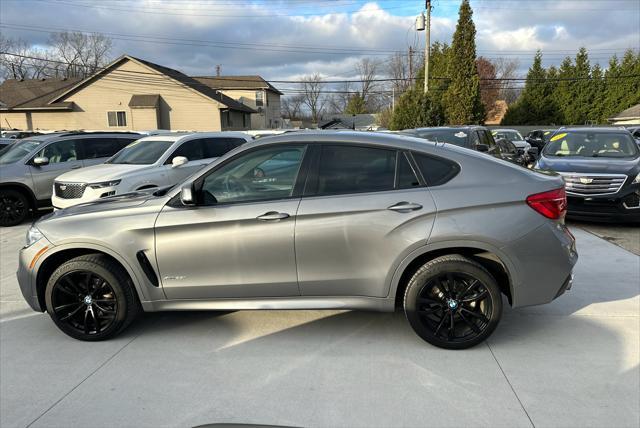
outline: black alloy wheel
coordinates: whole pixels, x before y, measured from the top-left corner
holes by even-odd
[[[29,206],[27,198],[20,192],[12,190],[4,190],[0,192],[0,226],[13,226],[21,223],[27,217],[29,210]]]
[[[86,335],[95,335],[107,330],[111,327],[116,318],[118,306],[114,291],[110,284],[100,276],[90,271],[77,270],[66,273],[59,278],[53,286],[52,299],[53,310],[59,321],[66,323],[67,327],[78,333]]]
[[[450,342],[463,342],[477,337],[488,327],[493,307],[488,290],[479,280],[460,272],[449,272],[430,280],[420,291],[416,310],[420,316],[423,324],[432,331],[435,336]]]
[[[489,272],[476,262],[460,255],[450,255],[436,258],[419,268],[410,281],[406,291],[404,304],[406,315],[415,332],[426,341],[437,346],[449,349],[463,349],[476,345],[488,337],[496,327],[500,319],[502,311],[502,297],[496,282]]]
[[[136,291],[126,270],[115,260],[103,254],[88,254],[74,258],[63,263],[52,273],[48,280],[45,291],[46,308],[51,318],[60,330],[77,340],[96,341],[110,338],[120,333],[134,320],[141,309]]]

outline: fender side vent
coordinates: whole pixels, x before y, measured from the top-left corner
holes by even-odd
[[[151,264],[143,250],[139,250],[136,254],[137,259],[141,267],[148,279],[155,287],[159,287],[158,277],[157,277],[153,268]]]

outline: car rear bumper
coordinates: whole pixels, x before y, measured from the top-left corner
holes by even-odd
[[[569,231],[564,224],[549,221],[540,227],[533,230],[521,238],[501,249],[508,254],[517,272],[518,281],[513,284],[512,291],[512,307],[528,306],[548,303],[566,292],[572,286],[572,270],[578,259],[574,236]]]

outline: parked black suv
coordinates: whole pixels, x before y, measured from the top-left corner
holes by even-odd
[[[401,131],[401,133],[429,140],[429,141],[447,143],[474,150],[487,153],[495,157],[520,165],[525,166],[527,162],[526,158],[520,153],[514,144],[505,139],[500,139],[496,141],[487,127],[473,125],[471,126],[461,126],[439,127],[410,129]]]
[[[531,146],[539,148],[538,149],[539,154],[555,131],[554,129],[540,129],[536,130],[533,130],[528,133],[525,139]]]
[[[555,171],[563,175],[568,199],[568,213],[566,217],[583,220],[640,222],[640,149],[628,131],[618,128],[573,128],[558,130],[546,145],[536,166],[540,169]]]

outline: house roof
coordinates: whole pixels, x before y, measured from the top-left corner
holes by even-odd
[[[178,71],[127,55],[124,55],[96,73],[84,79],[77,78],[63,79],[23,80],[7,79],[0,87],[0,99],[6,106],[1,109],[68,109],[72,108],[72,103],[62,101],[71,94],[108,73],[123,61],[128,60],[140,63],[175,80],[184,86],[222,104],[230,109],[251,113],[256,112],[249,107],[213,89]]]
[[[613,117],[609,118],[610,121],[626,120],[633,119],[640,119],[640,103],[629,108],[624,110]]]
[[[5,109],[70,109],[73,103],[65,102],[50,103],[62,93],[77,84],[82,79],[76,78],[66,78],[64,79],[6,79],[0,86],[0,108]]]
[[[256,75],[249,75],[245,76],[199,76],[193,77],[198,81],[205,84],[210,87],[216,89],[264,89],[269,90],[278,94],[283,95],[279,90],[261,77]]]
[[[128,104],[129,107],[134,108],[154,108],[158,106],[160,99],[160,94],[134,94],[131,98]]]

